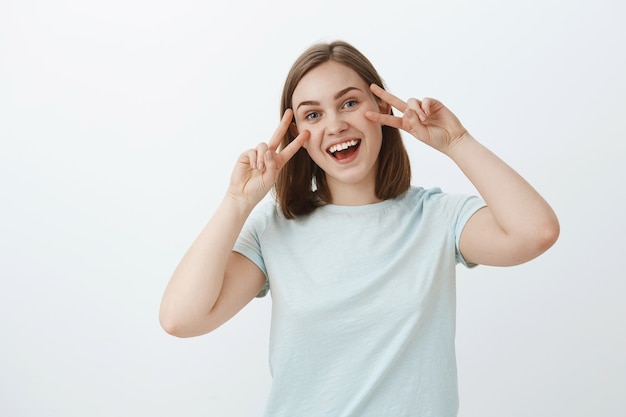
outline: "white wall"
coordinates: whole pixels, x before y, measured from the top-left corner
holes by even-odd
[[[626,5],[619,0],[435,1],[233,1],[229,2],[116,0],[92,1],[3,0],[0,11],[0,416],[260,416],[269,385],[267,350],[270,299],[256,300],[217,332],[189,340],[175,339],[161,331],[156,317],[161,294],[173,269],[222,196],[233,162],[240,151],[268,138],[277,124],[281,83],[295,57],[312,42],[340,38],[351,42],[369,56],[384,77],[390,90],[403,98],[433,96],[442,100],[456,113],[473,134],[527,177],[553,205],[563,226],[559,242],[543,256],[520,267],[459,269],[458,350],[462,417],[624,416],[626,379],[626,286],[623,266],[625,219]],[[474,191],[450,161],[407,136],[417,184],[442,186],[446,191]]]

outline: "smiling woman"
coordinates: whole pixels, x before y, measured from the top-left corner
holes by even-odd
[[[295,108],[295,123],[282,140],[282,147],[288,146],[298,132],[297,126],[313,133],[311,142],[315,143],[318,133],[329,121],[335,124],[328,130],[340,129],[324,142],[327,147],[338,145],[343,140],[357,140],[359,151],[363,144],[359,134],[351,138],[341,131],[348,126],[345,118],[351,116],[366,131],[373,128],[375,132],[365,144],[363,154],[376,157],[374,161],[362,158],[361,166],[369,161],[369,181],[374,180],[374,195],[358,196],[368,202],[397,198],[409,188],[411,179],[410,162],[398,129],[379,125],[372,127],[364,117],[365,112],[373,110],[387,113],[391,111],[389,104],[370,93],[370,84],[383,85],[382,79],[370,61],[352,46],[341,42],[327,45],[314,45],[302,54],[294,63],[284,85],[281,102],[281,112]],[[307,214],[324,202],[333,201],[337,204],[355,205],[356,201],[337,201],[338,197],[352,199],[351,187],[345,189],[340,181],[335,184],[343,190],[337,189],[333,200],[327,181],[333,181],[332,176],[327,176],[323,162],[326,158],[324,152],[315,153],[313,145],[304,144],[307,151],[299,150],[279,174],[276,184],[277,199],[286,217]],[[328,96],[322,108],[323,90]],[[376,172],[373,168],[372,162],[376,163]],[[350,126],[353,133],[357,126]]]
[[[270,359],[273,380],[266,411],[267,416],[403,417],[429,415],[456,417],[458,406],[455,348],[455,269],[457,265],[515,265],[538,257],[556,241],[560,228],[552,208],[519,174],[473,138],[447,106],[432,98],[402,100],[386,91],[373,65],[352,45],[339,41],[311,46],[295,62],[287,78],[282,95],[282,121],[268,142],[242,152],[235,164],[226,195],[204,229],[186,253],[169,282],[161,303],[160,320],[166,332],[181,337],[197,336],[213,330],[231,318],[253,298],[272,292]],[[474,185],[478,195],[447,194],[438,188],[426,189],[410,183],[410,168],[400,129],[451,158]],[[275,185],[276,200],[262,200]],[[403,116],[392,115],[392,106]]]
[[[291,96],[295,109],[295,125],[292,130],[294,134],[301,130],[308,130],[310,137],[303,147],[316,166],[315,177],[318,182],[322,181],[328,189],[327,201],[342,205],[362,205],[384,200],[375,193],[378,158],[383,141],[381,125],[364,117],[367,111],[389,112],[389,105],[376,99],[369,89],[369,83],[362,79],[352,68],[335,61],[329,61],[310,70],[298,83]],[[358,189],[369,191],[358,196],[344,191],[346,187],[350,189],[357,183],[364,185]],[[409,180],[403,182],[408,189]],[[401,189],[398,194],[407,190]],[[289,172],[288,166],[284,172]]]

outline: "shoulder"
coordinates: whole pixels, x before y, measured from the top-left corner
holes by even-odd
[[[428,201],[434,199],[443,194],[443,191],[438,187],[426,188],[419,186],[412,185],[405,194],[400,197],[402,199],[414,201]]]
[[[418,207],[423,208],[427,206],[439,203],[442,198],[446,195],[439,187],[427,188],[416,186],[411,186],[405,193],[396,199],[397,205],[402,206],[407,206],[413,208]]]
[[[279,217],[283,217],[276,202],[271,199],[266,199],[257,204],[248,217],[244,225],[243,230],[244,233],[248,233],[252,232],[258,234],[262,233],[267,227],[270,221],[274,218]]]
[[[413,209],[418,209],[426,214],[435,214],[438,216],[447,213],[452,216],[457,216],[462,213],[473,212],[485,205],[484,201],[480,197],[471,194],[453,193],[444,192],[440,187],[425,188],[417,186],[411,186],[409,190],[397,200],[400,204],[405,205]]]
[[[272,199],[266,199],[258,203],[253,210],[250,217],[269,217],[275,215],[279,213],[278,205],[276,201]]]

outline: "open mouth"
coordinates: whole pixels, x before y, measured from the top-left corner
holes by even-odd
[[[327,152],[336,159],[340,160],[345,159],[349,157],[354,154],[359,147],[361,142],[361,139],[354,139],[333,145],[327,149]]]

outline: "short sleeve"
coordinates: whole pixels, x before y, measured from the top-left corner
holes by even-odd
[[[267,271],[263,257],[260,241],[260,237],[265,229],[268,221],[268,218],[274,210],[274,204],[269,202],[265,202],[255,208],[246,221],[234,246],[233,251],[240,253],[259,267],[266,277],[265,285],[256,297],[264,297],[269,290],[269,282],[267,276]]]
[[[455,237],[455,249],[457,262],[469,268],[475,267],[476,264],[466,262],[460,251],[460,240],[461,234],[468,220],[480,209],[486,206],[486,203],[480,198],[476,196],[456,196],[460,199],[458,212],[456,219],[454,231]]]

